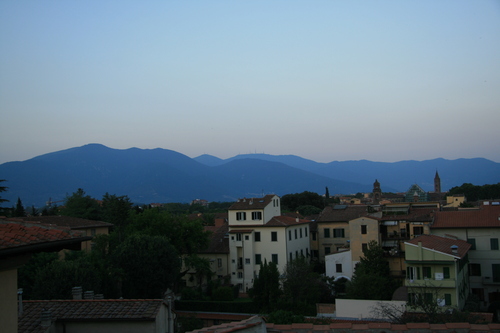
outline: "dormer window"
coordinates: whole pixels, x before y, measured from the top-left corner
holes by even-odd
[[[252,220],[262,220],[262,212],[258,211],[254,212],[252,212]]]
[[[245,220],[246,220],[246,212],[237,212],[236,215],[236,220],[240,221]]]

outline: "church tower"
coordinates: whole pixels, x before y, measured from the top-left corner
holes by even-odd
[[[377,179],[376,179],[373,185],[373,192],[372,196],[373,200],[373,204],[379,204],[380,201],[382,196],[382,192],[380,186],[380,184]]]
[[[434,180],[434,192],[437,193],[441,193],[441,184],[439,175],[436,169],[436,172]]]

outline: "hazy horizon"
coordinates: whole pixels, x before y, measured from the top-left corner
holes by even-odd
[[[294,155],[319,162],[362,160],[389,162],[412,160],[483,158],[499,163],[500,121],[500,2],[494,0],[476,1],[307,1],[191,1],[187,2],[149,1],[43,1],[22,0],[0,2],[0,109],[2,113],[0,128],[0,163],[29,159],[39,155],[96,142],[115,148],[171,149],[191,157],[207,154],[224,159],[237,155],[257,152],[273,155]]]

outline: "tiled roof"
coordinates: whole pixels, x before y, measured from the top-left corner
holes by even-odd
[[[435,213],[437,210],[437,208],[412,208],[408,214],[400,215],[393,215],[389,214],[385,215],[380,219],[383,221],[392,221],[396,220],[400,221],[417,222],[431,222]]]
[[[58,243],[77,243],[91,239],[91,237],[85,237],[82,232],[72,231],[68,228],[59,228],[47,226],[40,224],[32,224],[0,221],[0,255],[4,255],[23,252],[27,252],[34,246],[54,246]]]
[[[219,227],[215,226],[204,226],[205,231],[209,231],[213,234],[210,235],[210,243],[207,249],[199,252],[201,253],[210,254],[214,253],[229,254],[229,238],[225,237],[228,232],[229,228],[227,223],[226,223]]]
[[[254,316],[247,319],[241,321],[235,322],[226,323],[196,330],[192,331],[192,333],[227,333],[239,331],[243,331],[250,330],[254,332],[261,332],[265,330],[265,322],[260,316]],[[260,326],[263,328],[256,328]]]
[[[66,216],[33,216],[29,217],[18,217],[5,219],[8,221],[25,222],[37,222],[45,224],[53,224],[53,225],[69,227],[72,229],[78,229],[100,227],[112,227],[113,224],[105,222]]]
[[[275,195],[267,195],[262,198],[246,198],[240,199],[229,207],[229,210],[234,210],[255,209],[261,209],[265,208],[268,204],[270,204]]]
[[[430,227],[436,229],[439,228],[491,228],[500,227],[500,206],[489,206],[483,205],[478,209],[451,211],[440,211],[435,213],[434,223]]]
[[[347,222],[351,220],[359,217],[368,215],[368,206],[364,205],[358,205],[344,206],[338,205],[333,207],[331,206],[325,207],[324,209],[316,221],[319,222]]]
[[[164,300],[158,299],[152,299],[146,300],[142,299],[126,300],[57,300],[23,301],[23,314],[18,321],[18,332],[39,332],[41,320],[42,311],[50,311],[52,321],[150,321],[154,321]]]
[[[291,226],[295,225],[302,224],[310,223],[311,221],[303,219],[299,219],[288,216],[276,216],[272,218],[271,218],[269,222],[267,222],[264,226],[270,227],[279,226]]]
[[[472,245],[462,240],[455,239],[442,237],[434,235],[421,235],[405,243],[406,244],[411,244],[417,246],[420,241],[423,248],[431,249],[440,252],[457,257],[462,258],[466,255],[471,246]],[[457,253],[453,253],[451,247],[453,246],[457,246]]]

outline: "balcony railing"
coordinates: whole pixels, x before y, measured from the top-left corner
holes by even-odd
[[[483,285],[500,285],[500,280],[494,281],[494,279],[490,277],[483,277],[482,281]]]

